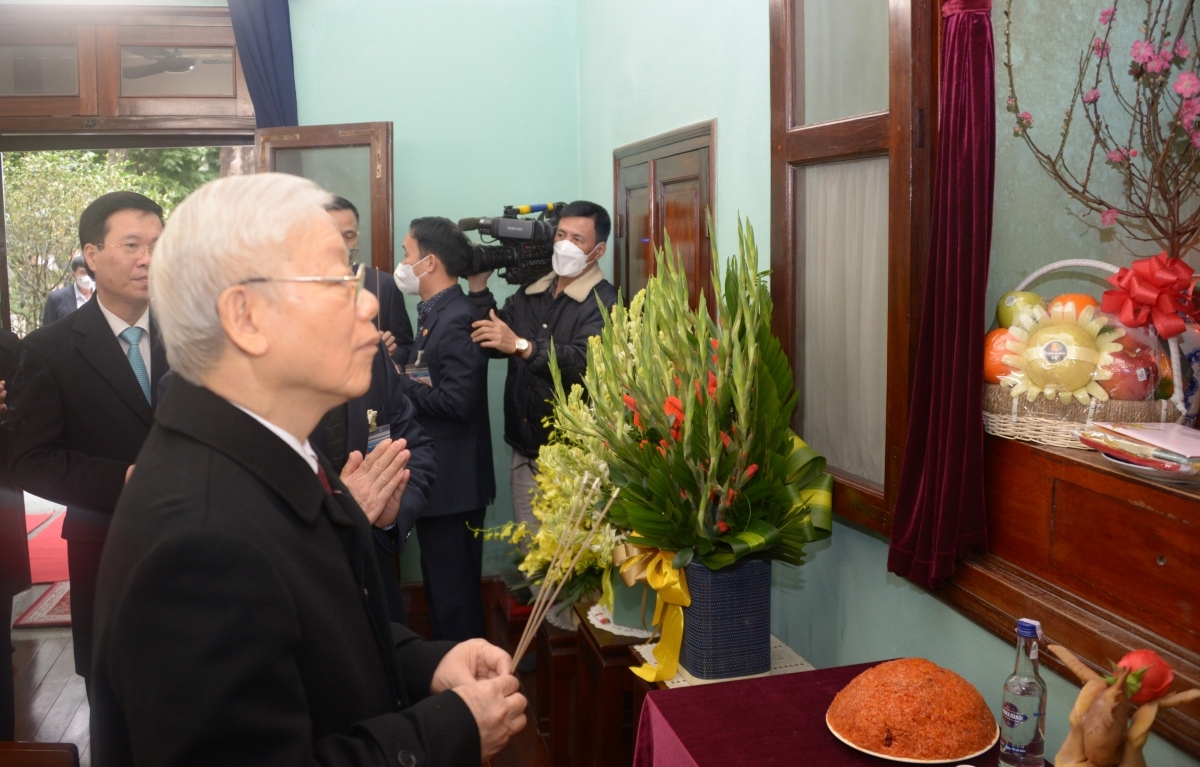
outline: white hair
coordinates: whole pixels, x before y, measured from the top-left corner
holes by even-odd
[[[281,172],[226,177],[210,182],[191,194],[173,211],[156,245],[150,268],[150,293],[154,315],[161,330],[172,370],[196,385],[217,362],[225,350],[226,338],[218,312],[218,299],[223,291],[245,279],[276,274],[290,235],[309,225],[315,212],[326,210],[333,197],[310,180]]]

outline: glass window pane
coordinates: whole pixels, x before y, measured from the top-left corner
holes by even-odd
[[[792,0],[796,25],[795,124],[815,124],[888,109],[889,67],[889,0]]]
[[[0,96],[74,96],[78,94],[78,67],[76,45],[0,45]]]
[[[370,226],[371,204],[370,184],[371,154],[369,146],[350,146],[301,149],[281,149],[274,152],[275,170],[300,176],[310,179],[332,194],[346,198],[358,209],[360,219],[356,261],[370,266],[372,249]]]
[[[233,47],[194,47],[120,46],[121,79],[120,94],[125,97],[164,96],[234,96],[234,82]]]
[[[886,419],[888,232],[888,157],[807,166],[796,169],[796,218],[802,222],[803,264],[803,345],[803,438],[827,457],[828,465],[882,486],[884,479]]]

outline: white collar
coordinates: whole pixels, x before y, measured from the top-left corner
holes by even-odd
[[[81,299],[85,302],[91,297],[87,296],[84,296],[81,291],[77,284],[73,285],[76,298],[77,302]]]
[[[119,337],[122,332],[131,327],[138,327],[144,330],[146,337],[150,332],[150,311],[148,307],[137,321],[131,325],[107,309],[102,301],[96,296],[99,307],[114,334]]]
[[[288,432],[246,408],[231,402],[237,408],[253,418],[278,437],[305,460],[314,474],[318,473],[318,461],[316,453],[307,439],[302,443]]]

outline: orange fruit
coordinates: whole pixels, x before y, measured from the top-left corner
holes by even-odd
[[[1057,305],[1064,305],[1068,303],[1074,303],[1075,309],[1077,315],[1081,313],[1085,307],[1092,306],[1099,310],[1100,306],[1100,302],[1091,296],[1086,294],[1078,293],[1065,293],[1056,297],[1050,302],[1048,310],[1052,310]]]
[[[998,328],[988,333],[985,339],[984,360],[984,379],[986,383],[999,384],[1002,378],[1012,373],[1013,369],[1003,361],[1004,356],[1012,354],[1006,347],[1006,343],[1011,337],[1007,328]]]

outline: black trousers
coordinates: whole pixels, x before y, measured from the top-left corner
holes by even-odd
[[[420,547],[423,580],[433,639],[460,641],[473,638],[486,638],[486,632],[481,587],[483,537],[472,532],[471,528],[478,530],[483,526],[486,509],[417,519],[416,530]]]
[[[11,630],[13,597],[9,595],[0,595],[0,608],[2,628],[0,628],[0,741],[13,741],[15,730],[15,719],[14,680],[12,658],[13,645],[11,639]]]
[[[104,541],[68,540],[68,564],[70,583],[71,625],[76,673],[84,677],[86,683],[90,684],[91,659],[93,643],[94,605],[97,577]]]

